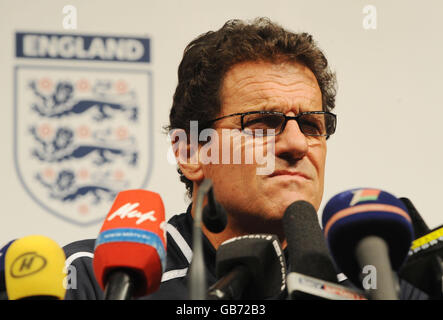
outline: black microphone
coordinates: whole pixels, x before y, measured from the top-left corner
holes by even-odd
[[[285,235],[287,240],[289,260],[289,268],[290,272],[287,278],[287,282],[289,298],[294,300],[307,299],[339,299],[340,295],[334,297],[330,292],[347,292],[346,288],[336,285],[337,281],[337,273],[327,247],[325,239],[319,223],[316,210],[308,201],[300,200],[291,204],[285,211],[283,218],[283,223]],[[361,297],[360,293],[344,295],[345,298],[354,296]]]
[[[214,196],[213,187],[211,186],[207,194],[208,204],[204,207],[202,220],[208,230],[213,233],[218,233],[222,232],[225,228],[227,224],[227,213],[223,206],[218,202],[216,200]]]
[[[412,245],[410,249],[408,258],[405,264],[399,271],[399,276],[417,288],[428,294],[431,299],[443,300],[443,294],[443,225],[432,230],[427,234],[413,241]]]
[[[300,200],[291,204],[286,210],[283,217],[283,223],[285,235],[287,240],[289,259],[289,268],[290,272],[295,272],[332,282],[337,283],[337,274],[331,257],[328,250],[324,236],[319,224],[316,210],[308,201]]]
[[[430,232],[430,229],[421,216],[411,201],[411,200],[405,197],[400,197],[399,200],[405,205],[410,216],[411,220],[414,230],[414,234],[416,238],[419,238]]]
[[[404,263],[413,238],[413,230],[410,218],[403,203],[392,195],[379,189],[359,188],[340,193],[332,198],[326,205],[322,216],[324,231],[330,251],[337,265],[357,287],[365,289],[371,299],[380,300],[397,300],[399,288],[398,282],[394,271],[398,271]],[[374,283],[365,282],[366,278],[372,279],[373,275],[375,279]],[[366,277],[364,272],[371,272]]]
[[[208,289],[208,299],[213,300],[238,300],[243,299],[247,300],[254,299],[258,300],[275,298],[282,294],[286,287],[286,271],[285,262],[282,249],[277,236],[266,234],[253,234],[244,236],[232,238],[222,243],[218,249],[216,255],[216,274],[218,281]]]
[[[411,218],[416,239],[413,242],[408,254],[408,258],[405,264],[399,272],[399,276],[417,288],[428,294],[431,299],[443,299],[443,285],[442,281],[443,275],[443,225],[432,230],[428,226],[410,199],[403,197],[399,198],[405,205]]]

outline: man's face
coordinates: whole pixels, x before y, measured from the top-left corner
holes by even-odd
[[[257,174],[257,167],[263,167],[254,162],[248,165],[243,159],[242,163],[218,164],[211,163],[203,165],[204,177],[212,179],[216,198],[233,217],[255,216],[265,221],[281,219],[286,208],[296,200],[305,200],[311,203],[318,211],[323,193],[326,150],[326,137],[307,137],[301,131],[296,121],[290,120],[282,133],[274,137],[275,145],[274,171],[270,174]],[[228,71],[224,79],[221,95],[222,106],[219,117],[236,113],[269,110],[282,112],[290,117],[302,112],[322,110],[322,99],[321,92],[314,74],[304,65],[292,62],[274,64],[263,62],[247,62],[236,65]],[[250,142],[235,143],[231,140],[222,139],[222,129],[240,129],[240,116],[233,116],[218,121],[213,124],[219,136],[220,159],[224,148],[231,151],[231,155],[240,148],[243,155],[255,145]]]

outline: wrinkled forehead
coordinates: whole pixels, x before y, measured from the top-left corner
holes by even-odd
[[[322,110],[322,95],[316,77],[310,69],[301,63],[295,62],[282,62],[278,63],[264,62],[245,62],[233,66],[226,74],[223,80],[221,91],[221,110],[220,115],[224,115],[237,112],[245,112],[255,110],[275,110],[283,112],[287,112],[292,111],[296,112],[305,111]]]

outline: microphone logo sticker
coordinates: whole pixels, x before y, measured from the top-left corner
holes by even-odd
[[[146,70],[118,70],[45,66],[17,66],[15,70],[14,149],[15,166],[20,181],[31,198],[48,212],[68,222],[82,226],[91,225],[102,222],[116,196],[121,190],[142,188],[147,184],[151,171],[153,147],[151,93],[151,73]]]
[[[353,197],[349,205],[350,206],[352,206],[360,202],[371,201],[376,201],[381,191],[382,190],[374,189],[358,189],[360,190],[353,191]]]
[[[120,217],[120,219],[131,218],[137,218],[136,223],[138,225],[146,221],[150,221],[153,222],[157,221],[156,217],[155,216],[155,211],[152,210],[146,213],[143,213],[137,210],[133,210],[139,207],[139,203],[126,203],[126,204],[117,209],[114,213],[111,214],[107,220],[111,221],[116,217]]]
[[[47,263],[46,259],[43,256],[39,255],[35,252],[27,252],[17,257],[13,262],[10,271],[11,276],[15,278],[20,278],[32,275],[44,269]]]

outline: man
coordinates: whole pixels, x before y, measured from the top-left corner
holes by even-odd
[[[277,235],[285,248],[285,239],[281,222],[285,209],[296,200],[306,200],[319,209],[323,193],[327,138],[335,132],[336,117],[330,112],[335,106],[335,75],[329,70],[327,60],[310,35],[304,33],[298,34],[287,31],[267,19],[260,18],[248,23],[237,20],[228,21],[220,30],[203,34],[191,42],[185,50],[178,72],[178,84],[174,95],[169,126],[181,180],[185,183],[190,197],[194,200],[200,185],[206,177],[212,180],[215,197],[228,213],[228,226],[219,234],[211,233],[203,226],[204,256],[208,286],[215,282],[215,252],[222,242],[233,237],[247,234],[264,233]],[[188,299],[189,266],[192,259],[192,226],[195,207],[191,204],[186,213],[172,217],[167,226],[168,235],[167,265],[159,290],[147,298],[152,299]],[[103,295],[94,278],[92,263],[94,240],[85,240],[65,246],[68,263],[74,265],[77,271],[77,289],[68,289],[66,299],[102,299]],[[189,137],[196,122],[199,133],[211,127],[209,148],[205,143],[192,144],[190,140],[177,141],[178,133],[183,132]],[[259,146],[268,160],[272,162],[271,170],[265,172],[258,170],[267,164],[259,163],[257,152],[251,161],[245,161],[246,153]],[[230,156],[236,153],[243,155],[239,164]],[[226,130],[232,133],[224,140]]]
[[[327,61],[309,35],[290,33],[265,19],[259,19],[248,25],[238,21],[230,21],[217,32],[205,34],[190,43],[186,49],[179,71],[179,80],[170,117],[170,129],[180,128],[189,132],[189,120],[198,119],[201,130],[208,121],[218,133],[218,137],[223,137],[222,129],[241,129],[242,113],[261,111],[277,111],[286,116],[293,116],[307,112],[329,111],[334,108],[335,90],[335,77],[328,69]],[[217,248],[222,241],[237,235],[262,232],[271,232],[284,239],[280,220],[286,207],[296,200],[302,199],[311,202],[317,210],[322,199],[326,149],[326,139],[329,133],[324,130],[321,135],[306,135],[302,131],[312,119],[336,119],[328,114],[307,114],[295,121],[288,121],[281,133],[273,136],[275,144],[275,169],[267,175],[257,174],[257,164],[232,163],[202,164],[202,160],[179,163],[181,177],[191,195],[195,195],[204,177],[213,180],[216,199],[229,211],[229,223],[225,232],[216,235],[205,232],[213,246]],[[252,143],[236,143],[225,139],[219,143],[220,156],[223,148],[231,148],[230,154],[234,154],[234,148],[241,148],[242,154],[246,153],[245,149],[252,148]],[[264,116],[251,114],[243,122],[251,121]],[[334,129],[334,123],[329,128],[331,135]]]

